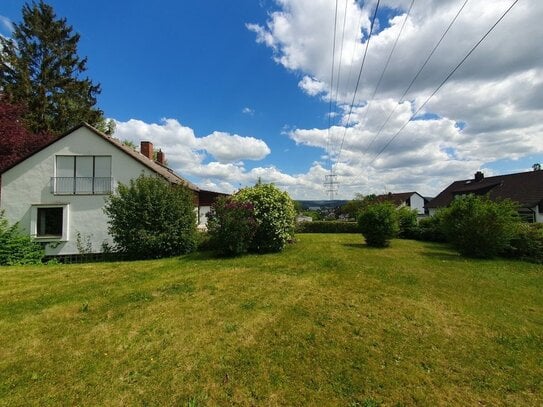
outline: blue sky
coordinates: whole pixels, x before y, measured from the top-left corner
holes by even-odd
[[[536,45],[513,48],[512,43],[536,42],[541,39],[541,28],[535,24],[543,8],[533,0],[511,12],[511,17],[466,68],[458,72],[458,78],[440,94],[381,158],[370,165],[373,152],[364,150],[375,131],[372,127],[396,100],[414,71],[460,5],[458,1],[417,0],[381,88],[369,114],[363,111],[410,1],[384,1],[374,35],[351,122],[345,128],[345,112],[352,97],[353,81],[347,82],[347,72],[356,77],[366,36],[375,3],[338,0],[338,28],[343,26],[343,11],[348,5],[344,41],[343,79],[332,107],[339,115],[331,120],[334,127],[328,132],[328,117],[334,0],[160,1],[104,1],[82,2],[51,0],[57,15],[65,17],[81,36],[79,55],[88,57],[88,76],[103,86],[98,104],[107,116],[118,121],[117,137],[137,142],[148,138],[165,151],[171,165],[182,175],[205,187],[229,191],[252,182],[259,177],[287,189],[295,198],[326,198],[322,184],[330,157],[345,136],[345,149],[336,168],[340,181],[339,197],[350,198],[356,193],[379,193],[383,190],[417,190],[426,195],[434,194],[456,179],[469,178],[475,170],[483,169],[488,175],[528,169],[533,163],[543,161],[541,143],[535,142],[541,123],[540,84],[541,58],[532,56]],[[388,134],[393,133],[447,72],[511,2],[498,0],[492,7],[475,0],[472,9],[467,8],[444,45],[392,121]],[[0,6],[0,34],[9,36],[9,21],[19,22],[23,1],[6,0]],[[521,21],[525,27],[504,43],[508,25],[518,27]],[[492,55],[496,63],[489,69],[484,55]],[[496,102],[492,105],[482,90],[487,88]],[[343,32],[337,31],[336,57],[341,49],[339,40]],[[489,9],[480,19],[481,7]],[[525,89],[534,90],[530,98]]]

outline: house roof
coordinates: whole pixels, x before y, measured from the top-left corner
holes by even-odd
[[[518,203],[524,207],[532,208],[543,201],[543,171],[531,171],[483,178],[477,181],[474,179],[462,180],[453,182],[431,201],[427,205],[428,208],[436,208],[448,206],[457,195],[467,194],[488,195],[490,199],[494,200],[501,199],[509,199]]]
[[[199,191],[199,187],[178,175],[171,169],[148,158],[142,154],[127,146],[118,140],[101,132],[90,125],[86,123],[82,123],[75,127],[41,147],[30,155],[6,168],[3,172],[5,172],[51,145],[63,138],[71,134],[80,128],[84,127],[122,151],[168,181],[175,184],[182,184],[195,191]]]
[[[380,202],[389,202],[395,205],[399,205],[406,202],[412,195],[417,194],[419,193],[415,192],[403,192],[401,193],[390,193],[376,196],[376,200]]]
[[[200,206],[210,206],[214,203],[217,198],[224,196],[230,196],[230,194],[200,189],[199,192],[199,198]]]

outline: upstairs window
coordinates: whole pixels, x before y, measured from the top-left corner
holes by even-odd
[[[52,180],[52,188],[54,194],[106,194],[112,192],[111,163],[111,156],[56,156],[56,169],[55,176]]]

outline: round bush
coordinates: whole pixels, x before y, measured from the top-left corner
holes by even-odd
[[[294,203],[287,193],[280,190],[272,184],[265,184],[259,183],[252,187],[243,188],[232,196],[234,200],[241,203],[251,203],[254,209],[254,214],[257,224],[256,232],[253,238],[250,249],[257,252],[274,252],[281,251],[289,241],[293,240],[296,213]]]
[[[379,247],[385,247],[389,245],[391,239],[397,236],[399,229],[398,213],[396,209],[392,204],[386,202],[370,205],[361,210],[358,219],[359,228],[363,235],[368,246]]]
[[[515,236],[520,220],[514,203],[508,200],[500,201],[492,201],[485,197],[473,195],[468,195],[455,199],[448,208],[443,210],[443,229],[448,240],[462,255],[481,258],[490,258],[495,256],[506,249]]]
[[[194,210],[193,192],[183,185],[171,185],[160,178],[140,175],[137,179],[130,181],[129,185],[118,184],[117,194],[111,195],[107,199],[104,211],[109,217],[109,232],[113,238],[117,250],[129,257],[137,259],[167,257],[187,253],[194,250],[196,246],[196,216]]]

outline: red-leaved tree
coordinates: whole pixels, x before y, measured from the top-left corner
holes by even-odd
[[[21,106],[8,103],[0,98],[0,173],[17,162],[25,158],[51,141],[53,137],[46,134],[33,134],[26,129],[22,120],[24,110]]]

